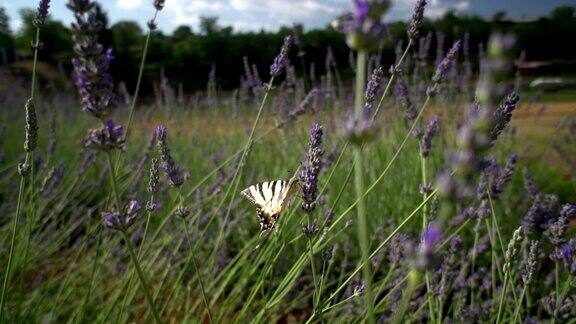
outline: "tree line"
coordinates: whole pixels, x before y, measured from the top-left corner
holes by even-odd
[[[171,83],[180,85],[186,91],[205,88],[208,80],[212,78],[220,88],[227,89],[237,87],[245,68],[245,59],[263,76],[267,75],[269,66],[281,45],[285,35],[297,34],[297,49],[291,52],[291,62],[299,72],[323,74],[328,48],[332,51],[337,67],[345,75],[351,75],[350,54],[342,33],[331,26],[320,29],[305,30],[299,25],[283,27],[276,31],[236,32],[232,27],[219,25],[217,17],[202,17],[197,31],[188,26],[180,26],[170,35],[155,30],[151,37],[144,77],[144,90],[150,90],[162,72],[167,76]],[[433,63],[439,45],[448,49],[454,39],[468,37],[470,46],[470,55],[475,58],[493,31],[510,32],[516,34],[518,47],[524,50],[526,60],[548,62],[545,73],[576,72],[576,47],[571,44],[576,34],[576,16],[574,7],[565,6],[556,8],[547,16],[527,21],[514,21],[506,18],[505,13],[499,13],[488,19],[477,16],[457,15],[452,11],[437,19],[425,21],[421,35],[432,40],[427,53]],[[130,90],[135,83],[144,41],[147,31],[134,21],[121,21],[111,25],[104,10],[99,8],[99,18],[104,26],[99,39],[104,45],[113,48],[115,59],[111,68],[114,79],[124,81]],[[17,64],[31,59],[32,51],[30,46],[36,29],[32,24],[35,11],[27,9],[20,10],[22,25],[19,31],[10,30],[9,18],[4,9],[0,7],[0,65],[7,66],[16,72],[26,64]],[[58,20],[48,19],[42,31],[42,49],[38,60],[56,69],[50,69],[66,76],[71,71],[72,44],[70,28]],[[396,22],[388,24],[387,32],[380,51],[383,64],[392,64],[396,47],[400,42],[406,42],[406,22]]]

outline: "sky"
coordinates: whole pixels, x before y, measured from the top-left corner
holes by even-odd
[[[256,31],[261,29],[276,30],[281,26],[289,26],[295,23],[303,24],[306,29],[325,26],[335,17],[349,9],[351,0],[166,0],[166,6],[158,17],[159,28],[166,33],[170,33],[180,25],[189,25],[196,31],[200,16],[218,16],[220,25],[233,26],[234,30],[247,31]],[[530,18],[548,14],[554,8],[561,5],[576,5],[576,0],[430,0],[425,14],[430,18],[442,16],[448,9],[467,14],[476,14],[488,17],[499,11],[505,11],[508,17],[517,18]],[[106,11],[112,24],[121,20],[134,20],[144,26],[154,13],[153,0],[98,0]],[[0,0],[0,7],[4,7],[11,19],[11,29],[16,32],[20,25],[18,10],[22,8],[35,8],[39,0]],[[393,6],[384,20],[392,21],[408,19],[415,0],[393,0]],[[68,0],[52,0],[50,12],[53,18],[68,24],[72,21],[72,15],[65,5]]]

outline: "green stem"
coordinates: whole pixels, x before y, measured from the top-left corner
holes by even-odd
[[[0,303],[0,323],[3,319],[3,311],[7,290],[7,286],[9,283],[9,279],[12,263],[13,254],[15,246],[17,230],[21,205],[24,193],[25,181],[24,176],[21,179],[17,204],[15,222],[12,235],[8,262],[6,270]],[[34,47],[34,53],[32,73],[31,77],[30,98],[33,102],[35,93],[36,81],[36,72],[40,34],[40,28],[37,26]],[[33,153],[26,152],[25,164],[31,163],[31,178],[33,181],[33,177],[34,169],[33,171],[34,157]],[[25,251],[24,264],[25,266],[28,244],[26,243]],[[30,203],[32,207],[33,197],[30,197]],[[33,183],[31,193],[33,194]],[[34,212],[33,208],[30,209]]]
[[[134,112],[138,97],[142,79],[149,43],[152,31],[152,29],[149,29],[145,42],[139,70],[135,89],[131,104],[130,109],[129,115],[124,135],[124,140],[128,136],[130,128],[132,123],[133,117]],[[158,13],[157,9],[154,14],[153,21],[155,21]]]
[[[512,323],[516,323],[517,319],[519,315],[522,304],[526,291],[527,286],[525,285],[524,284],[520,297],[520,301],[516,308],[516,311],[515,311]]]
[[[422,189],[423,201],[427,201],[427,194],[426,190],[427,186],[426,160],[426,158],[421,154],[419,154],[421,162],[422,185],[423,191]],[[427,206],[425,203],[422,208],[422,229],[421,236],[423,236],[426,230],[427,226]],[[431,321],[434,317],[434,298],[427,298],[428,307],[429,311],[429,317]],[[426,271],[425,276],[426,290],[427,290],[426,294],[429,295],[431,294],[431,290],[430,277],[428,271]]]
[[[479,234],[480,226],[482,218],[478,217],[476,223],[474,230],[475,232],[474,241],[472,249],[471,266],[470,273],[474,273],[475,264],[477,256],[477,246],[479,239]],[[470,288],[471,292],[471,306],[474,306],[475,301],[474,296],[474,288],[473,286]]]
[[[557,309],[559,309],[562,302],[567,294],[572,283],[574,277],[570,275],[568,279],[566,280],[562,289],[559,295],[557,295]],[[553,319],[553,323],[555,321],[556,317],[554,317]]]
[[[147,237],[151,215],[151,211],[148,210],[146,219],[145,226],[142,238],[140,245],[138,249],[138,258],[141,259],[142,255],[143,247]],[[130,293],[125,293],[118,316],[117,322],[121,322],[121,318],[124,312]],[[131,291],[130,290],[134,276],[134,272],[132,272],[128,280],[127,287],[127,291]],[[150,201],[154,201],[154,194],[151,194]]]
[[[417,274],[416,270],[412,270],[408,275],[408,286],[404,292],[401,300],[399,309],[397,310],[392,322],[392,323],[396,324],[401,323],[404,318],[404,314],[408,308],[410,303],[411,297],[414,291],[418,285],[418,281],[416,278],[420,276]]]
[[[114,167],[114,162],[113,164],[111,153],[107,150],[106,154],[109,166],[110,181],[111,187],[112,187],[115,200],[118,213],[119,212],[123,211],[122,210],[121,200],[117,186],[116,179],[116,173]]]
[[[96,249],[96,254],[93,261],[92,268],[91,278],[90,283],[88,287],[88,291],[85,298],[80,311],[80,315],[78,323],[83,323],[84,319],[85,312],[88,302],[90,299],[96,276],[96,271],[100,255],[102,236],[102,227],[99,223],[99,231],[97,244]]]
[[[24,193],[25,182],[25,178],[23,175],[21,178],[18,197],[16,210],[11,240],[7,264],[4,279],[2,293],[0,301],[0,323],[3,322],[3,317],[4,305],[6,301],[7,294],[10,277],[11,267],[12,266],[14,250],[16,242],[16,237],[18,228],[19,218],[22,200]],[[27,163],[28,158],[27,158],[25,163]]]
[[[147,212],[147,214],[146,221],[143,234],[141,243],[139,248],[138,255],[139,259],[142,255],[143,247],[146,240],[149,228],[150,218],[151,220],[152,213],[149,209]],[[154,195],[153,192],[150,196],[150,202],[154,202]]]
[[[314,258],[312,239],[311,237],[308,237],[309,255],[314,286],[314,291],[312,301],[313,299],[313,312],[312,317],[314,317],[314,315],[318,307],[318,305],[316,302],[316,294],[318,293],[317,288],[318,288],[317,283],[317,279],[315,267]],[[309,213],[307,213],[307,217],[308,225],[311,226],[311,217]]]
[[[502,291],[500,298],[497,316],[496,323],[497,324],[499,324],[505,296],[506,295],[508,280],[508,273],[505,273],[503,286]]]
[[[137,273],[143,290],[147,301],[154,318],[156,324],[162,323],[159,316],[155,305],[151,295],[143,273],[139,263],[138,258],[134,250],[134,248],[129,236],[125,231],[120,231],[122,234],[129,252],[131,258],[135,267]]]
[[[190,257],[192,261],[199,283],[203,300],[205,305],[210,323],[214,322],[213,321],[209,303],[206,295],[203,282],[199,268],[197,264],[195,255],[191,240],[189,235],[189,231],[187,222],[183,217],[182,219],[184,226],[186,239],[188,244],[191,255]],[[181,191],[178,191],[182,202],[183,198]]]
[[[36,29],[36,34],[34,46],[34,51],[33,64],[31,80],[31,93],[30,98],[33,99],[35,98],[34,93],[35,93],[36,79],[36,71],[38,55],[38,49],[40,45],[40,29],[38,26]]]
[[[363,268],[363,277],[366,289],[365,294],[365,305],[367,320],[368,323],[375,323],[373,299],[372,292],[372,275],[369,261],[369,239],[364,192],[364,178],[362,149],[359,147],[354,148],[355,165],[354,169],[355,175],[355,185],[358,202],[356,206],[358,222],[357,228],[358,234],[358,238],[361,248]],[[366,77],[366,67],[367,53],[359,50],[357,60],[355,99],[355,109],[356,119],[359,121],[362,116],[364,89]]]
[[[557,260],[555,263],[555,287],[556,303],[553,318],[554,316],[554,321],[556,318],[559,310],[562,303],[562,301],[560,298],[560,285],[559,278],[560,280],[559,269],[559,263]]]

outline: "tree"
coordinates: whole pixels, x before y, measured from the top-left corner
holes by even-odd
[[[14,41],[9,25],[9,17],[6,12],[4,8],[0,7],[0,63],[3,63],[4,60],[8,58],[7,56],[9,52],[12,52],[14,47]]]
[[[143,31],[137,23],[129,21],[122,21],[113,25],[110,29],[112,36],[112,47],[115,59],[112,63],[112,72],[119,77],[115,78],[119,81],[124,81],[130,85],[136,80],[138,65],[141,58],[144,41]]]
[[[177,28],[173,31],[172,38],[175,41],[180,41],[185,40],[193,35],[192,29],[188,26],[181,26]]]
[[[71,50],[72,46],[70,30],[59,21],[53,21],[49,15],[44,25],[41,29],[41,40],[42,46],[39,52],[39,60],[55,63],[69,62],[71,57]],[[24,9],[20,11],[22,26],[16,39],[16,48],[20,56],[30,57],[33,52],[31,45],[35,39],[36,33],[36,27],[33,23],[36,13],[34,10]]]
[[[199,22],[201,33],[205,35],[210,35],[215,34],[219,32],[221,27],[218,24],[218,17],[210,16],[201,16],[200,19],[200,24]]]

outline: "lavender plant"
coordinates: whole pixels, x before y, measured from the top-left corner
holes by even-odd
[[[2,150],[8,154],[0,168],[0,215],[12,214],[18,195],[11,182],[25,178],[19,213],[27,213],[25,221],[0,217],[0,232],[6,234],[0,258],[14,261],[1,321],[136,322],[150,320],[186,322],[266,322],[270,321],[343,322],[569,322],[574,314],[575,242],[572,238],[575,213],[571,202],[571,183],[544,166],[532,176],[526,173],[524,190],[516,169],[533,166],[529,149],[521,147],[526,132],[513,133],[517,113],[528,114],[509,82],[514,74],[511,38],[502,35],[491,38],[481,64],[476,87],[475,34],[420,32],[426,1],[416,1],[408,30],[383,32],[385,24],[379,20],[390,4],[385,1],[355,1],[345,24],[357,84],[353,92],[346,87],[347,75],[336,62],[343,50],[334,44],[327,50],[326,63],[303,61],[309,34],[291,33],[304,67],[299,69],[291,63],[288,38],[270,67],[270,82],[261,83],[261,59],[247,56],[240,91],[217,91],[213,72],[203,90],[188,96],[180,85],[177,99],[168,66],[156,86],[158,99],[151,109],[138,94],[125,105],[139,110],[129,137],[115,106],[110,64],[113,55],[97,39],[102,27],[91,1],[71,1],[76,20],[74,74],[82,108],[97,119],[83,119],[63,93],[53,93],[39,105],[28,104],[24,153],[37,154],[16,172],[18,157],[11,136],[17,133],[9,122]],[[254,212],[236,196],[238,187],[282,174],[296,166],[304,150],[305,155],[297,174],[301,185],[293,187],[301,194],[288,198],[275,230],[259,237]],[[50,147],[41,161],[43,118],[46,110],[60,125],[46,141]],[[397,49],[391,69],[383,67],[390,45]],[[143,140],[153,124],[168,125],[152,130],[152,141]],[[1,118],[25,115],[1,110]],[[454,48],[446,53],[445,44],[455,37]],[[31,189],[33,172],[41,180]],[[156,13],[163,8],[163,1],[154,2]],[[95,163],[99,155],[108,159],[106,164]],[[153,18],[147,35],[157,27]],[[389,98],[393,87],[398,99]],[[37,18],[39,26],[48,20]],[[147,57],[151,69],[157,66]]]
[[[33,23],[36,28],[36,33],[35,40],[31,45],[34,51],[33,64],[31,77],[30,96],[25,105],[26,116],[24,149],[26,153],[25,161],[18,164],[18,172],[21,176],[15,213],[14,224],[10,244],[9,251],[0,299],[0,322],[3,321],[4,307],[7,297],[8,287],[10,283],[11,270],[16,242],[18,226],[26,182],[25,178],[30,174],[30,185],[31,189],[30,204],[32,211],[32,215],[28,221],[33,226],[35,219],[35,180],[34,173],[35,157],[34,152],[37,146],[38,128],[35,107],[36,75],[36,70],[38,58],[38,52],[41,46],[40,37],[40,32],[41,28],[45,23],[48,13],[50,2],[49,0],[40,0]],[[26,264],[26,256],[23,263]]]

